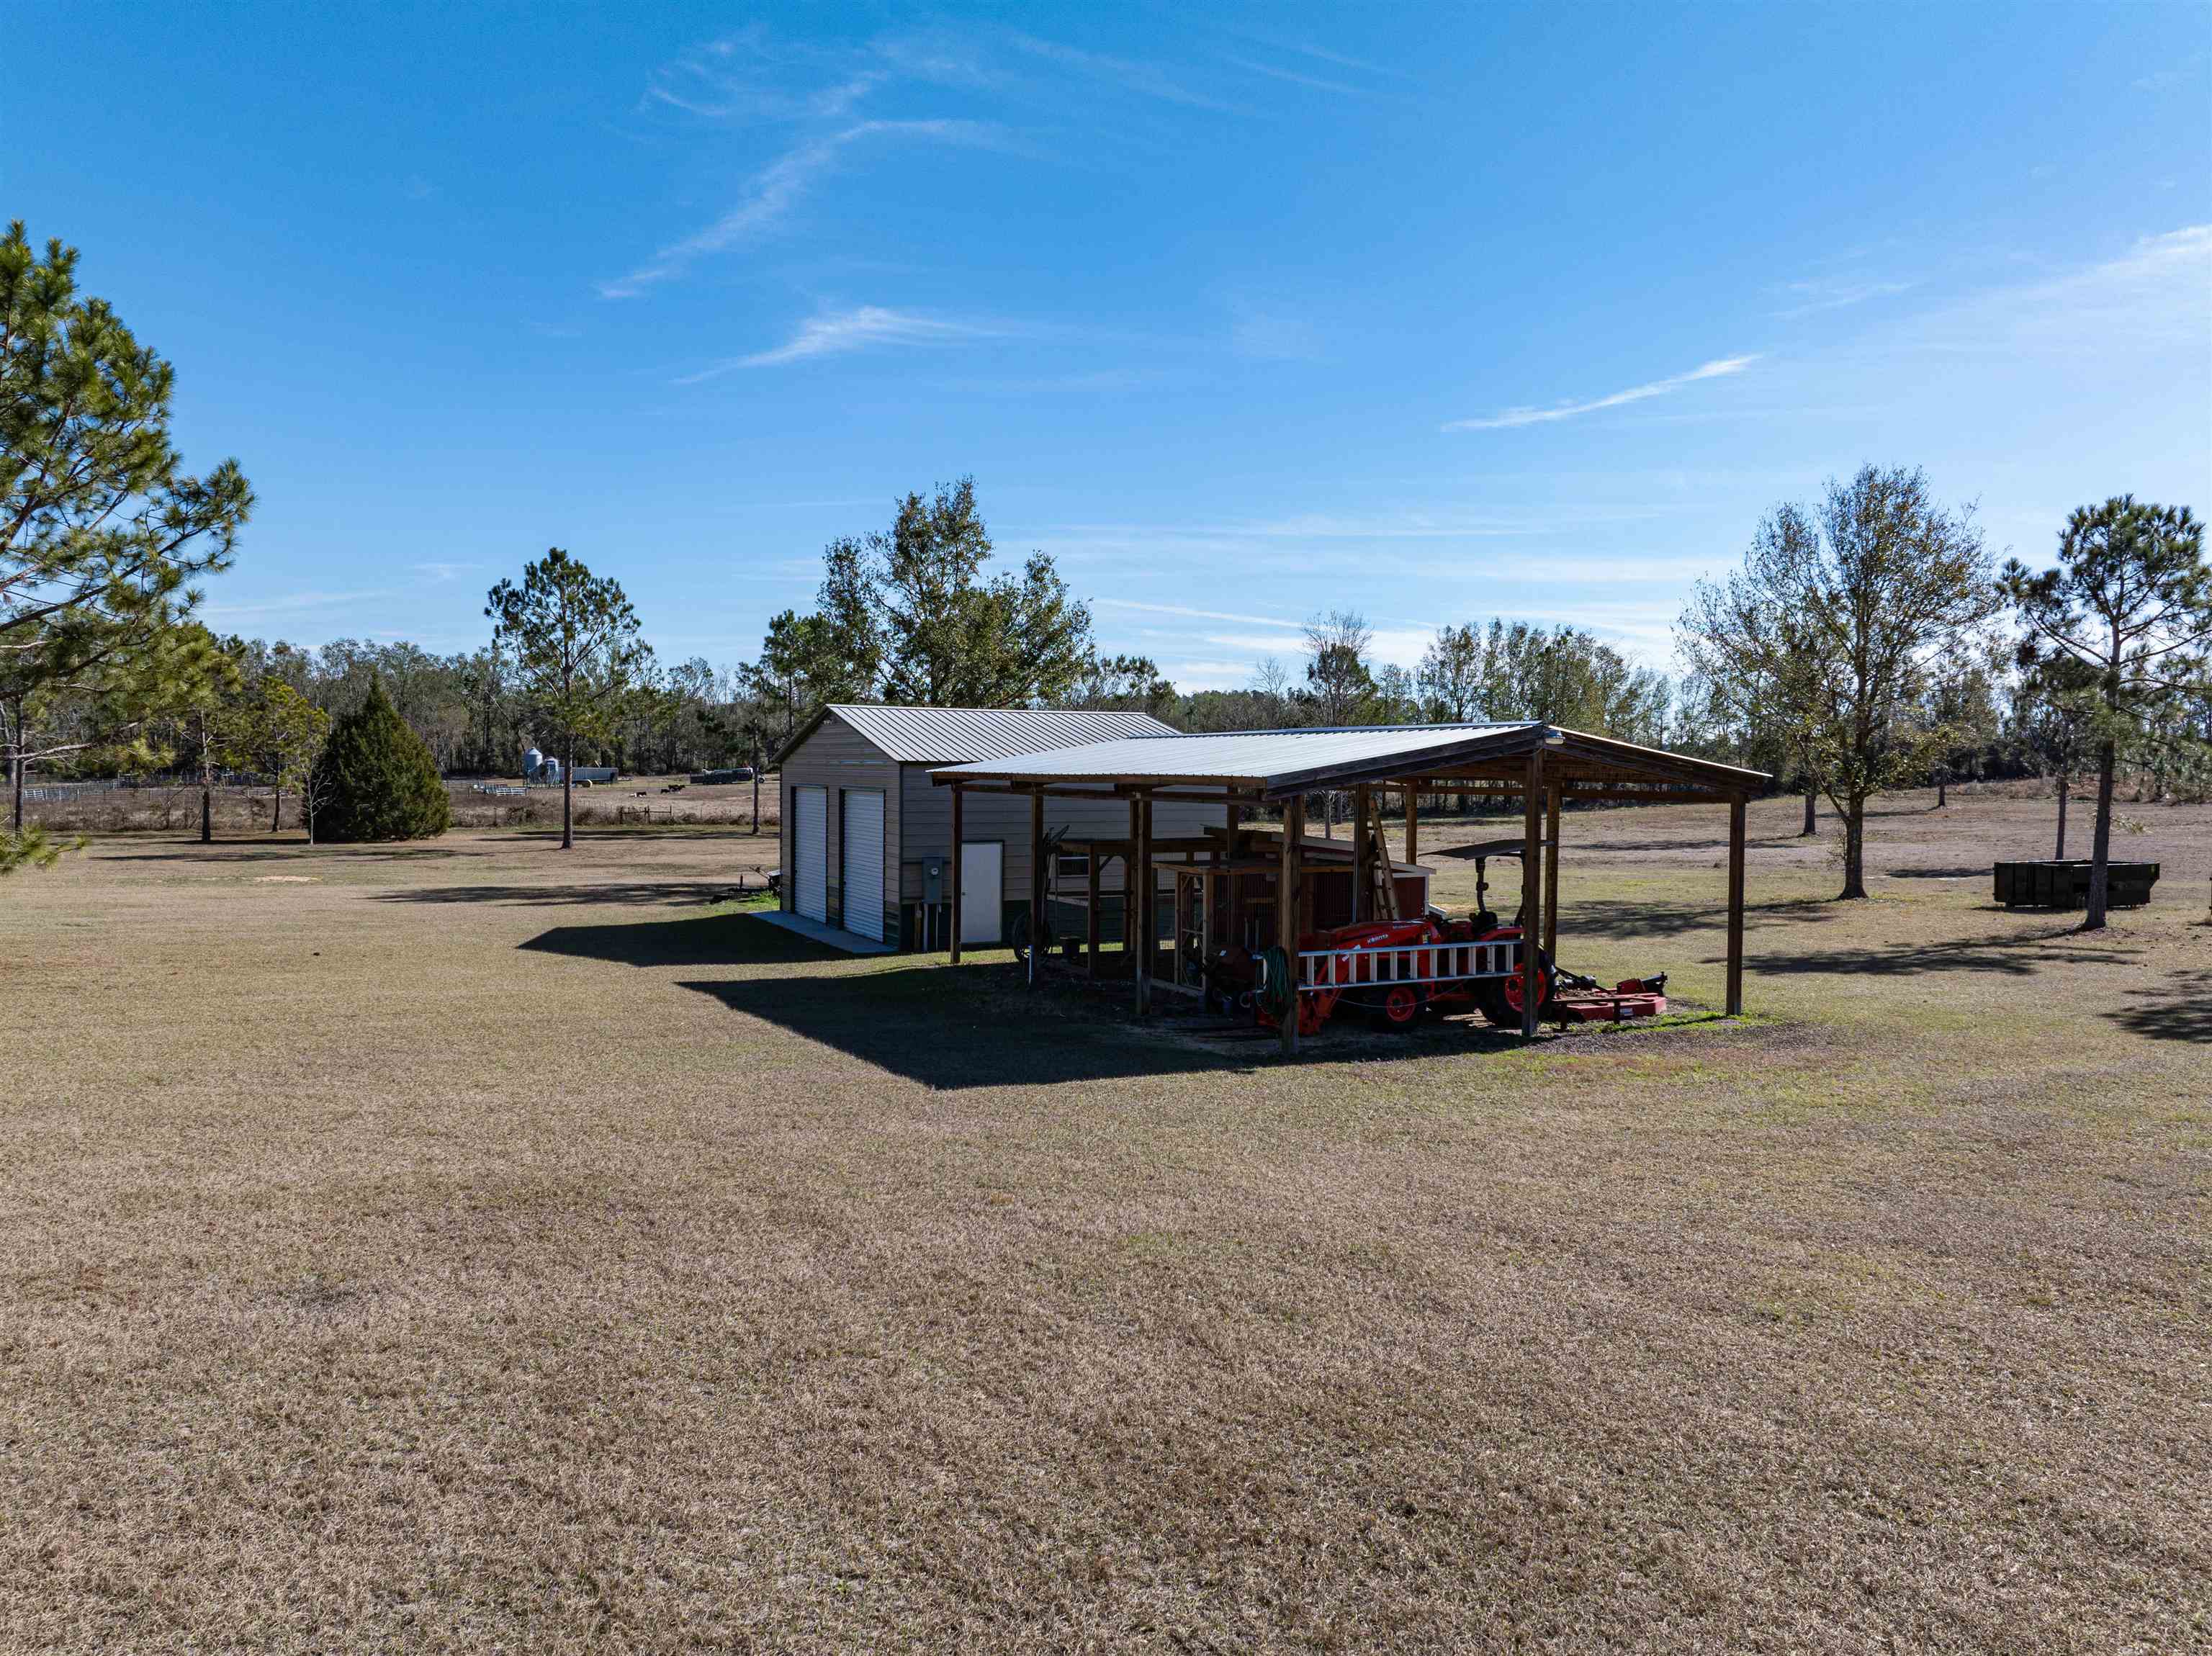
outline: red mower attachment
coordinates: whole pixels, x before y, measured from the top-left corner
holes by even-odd
[[[1542,1009],[1542,1016],[1559,1023],[1619,1022],[1664,1016],[1668,1007],[1663,992],[1665,974],[1649,979],[1626,980],[1609,991],[1598,986],[1595,981],[1562,972],[1559,986]]]

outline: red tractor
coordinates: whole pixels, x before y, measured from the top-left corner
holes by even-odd
[[[1300,1034],[1316,1033],[1342,1008],[1363,1009],[1378,1028],[1407,1030],[1425,1017],[1472,1006],[1495,1026],[1521,1028],[1524,999],[1521,928],[1485,911],[1455,920],[1434,909],[1420,919],[1366,921],[1301,937],[1294,964],[1271,949],[1265,963],[1271,969],[1281,962],[1295,982]],[[1608,991],[1585,976],[1561,971],[1540,949],[1535,971],[1540,1019],[1555,1022],[1617,1021],[1663,1015],[1665,974],[1624,981]],[[1264,972],[1250,998],[1261,1022],[1273,1027],[1279,1019],[1285,991],[1267,985]]]

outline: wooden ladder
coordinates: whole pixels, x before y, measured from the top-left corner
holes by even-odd
[[[1364,788],[1355,792],[1358,858],[1367,889],[1362,907],[1369,919],[1400,919],[1397,889],[1389,846],[1382,828],[1381,804],[1370,791]]]

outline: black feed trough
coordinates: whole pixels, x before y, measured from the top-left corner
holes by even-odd
[[[2086,907],[2092,867],[2087,859],[2045,859],[2033,861],[1999,862],[1994,864],[1995,900],[2008,907],[2076,909]],[[2112,907],[2146,906],[2160,870],[2157,863],[2109,861],[2107,901]]]

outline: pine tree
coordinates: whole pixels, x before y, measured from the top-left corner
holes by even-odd
[[[573,791],[576,746],[611,739],[623,719],[656,697],[659,676],[650,646],[640,640],[635,610],[614,579],[596,576],[562,549],[552,548],[543,559],[526,564],[521,585],[503,579],[488,596],[487,615],[496,622],[496,640],[514,647],[518,680],[535,719],[561,747],[562,781],[562,849],[574,848]]]
[[[313,828],[318,840],[348,842],[430,838],[450,827],[450,802],[428,748],[393,708],[379,675],[372,677],[368,699],[358,711],[336,720],[315,763],[310,786],[318,804]]]
[[[2035,574],[2016,558],[2005,566],[2002,581],[2027,630],[2021,665],[2032,672],[2053,661],[2087,694],[2093,711],[2099,779],[2089,882],[2082,930],[2100,930],[2106,923],[2113,787],[2122,743],[2141,734],[2166,698],[2185,694],[2212,669],[2212,567],[2203,558],[2203,527],[2189,508],[2155,506],[2124,495],[2074,511],[2061,534],[2057,567]]]
[[[0,704],[7,707],[4,755],[18,787],[26,766],[131,738],[146,725],[206,696],[216,666],[205,631],[188,624],[201,597],[197,578],[228,568],[254,497],[236,462],[226,460],[200,477],[186,475],[169,432],[175,373],[168,362],[137,341],[106,302],[77,292],[76,251],[54,240],[40,258],[19,221],[0,235]],[[36,737],[31,713],[65,699],[76,713],[66,733]]]

